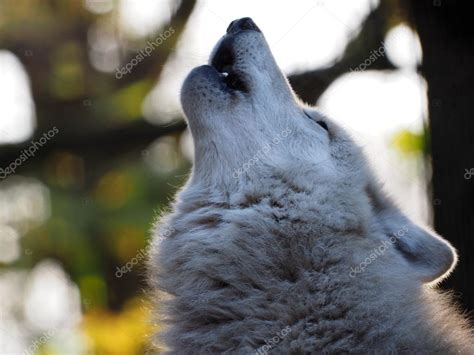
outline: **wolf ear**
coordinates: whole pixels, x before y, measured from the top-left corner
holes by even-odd
[[[377,221],[382,227],[390,241],[409,263],[413,268],[413,275],[421,281],[427,283],[438,281],[447,276],[454,267],[457,261],[457,257],[455,249],[446,241],[434,232],[426,228],[416,224],[403,214],[399,208],[387,197],[383,193],[381,187],[373,183],[367,189],[368,195],[372,202]]]

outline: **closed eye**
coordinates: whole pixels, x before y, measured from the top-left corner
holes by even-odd
[[[322,120],[317,120],[319,121],[315,121],[318,124],[324,129],[328,132],[329,132],[328,126],[327,126],[326,122]],[[314,121],[313,119],[310,115],[305,112],[306,116],[312,120],[313,121]]]
[[[317,123],[323,128],[327,131],[329,131],[328,128],[328,127],[325,121],[320,120],[315,122]]]

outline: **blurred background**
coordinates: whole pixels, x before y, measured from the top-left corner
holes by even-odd
[[[249,1],[241,0],[0,0],[0,354],[138,354],[160,350],[149,350],[148,338],[156,326],[151,324],[146,288],[145,262],[153,219],[166,208],[177,190],[186,181],[192,162],[192,144],[179,104],[179,88],[185,76],[193,67],[205,63],[212,48],[233,19],[250,15],[265,34],[277,60],[300,97],[332,117],[348,129],[371,158],[372,165],[396,200],[414,218],[431,225],[460,251],[461,264],[444,287],[454,287],[458,300],[468,312],[474,305],[474,294],[471,283],[474,265],[466,256],[473,251],[474,211],[474,129],[470,106],[473,101],[473,30],[465,4],[456,1],[350,0]]]

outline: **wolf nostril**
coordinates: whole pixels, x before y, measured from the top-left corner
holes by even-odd
[[[245,17],[231,22],[227,29],[227,33],[230,34],[234,34],[240,31],[245,30],[251,30],[259,32],[261,32],[257,25],[255,24],[251,18],[247,17]]]

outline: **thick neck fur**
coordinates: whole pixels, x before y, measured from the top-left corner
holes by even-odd
[[[323,193],[317,189],[308,189],[290,177],[275,173],[259,183],[242,184],[232,193],[190,185],[179,194],[173,213],[163,220],[157,235],[169,235],[167,239],[157,238],[157,247],[151,261],[151,275],[154,286],[170,296],[164,304],[168,327],[164,337],[171,351],[177,353],[266,353],[296,354],[309,353],[424,353],[429,354],[472,353],[472,335],[467,330],[467,324],[452,308],[448,299],[433,289],[401,274],[385,259],[398,258],[395,248],[389,248],[362,272],[351,276],[350,272],[370,251],[380,245],[384,227],[377,222],[368,197],[344,196],[342,187],[336,182]]]
[[[447,298],[428,286],[446,277],[455,265],[456,253],[449,243],[432,231],[411,221],[384,196],[366,165],[367,160],[345,130],[317,110],[301,104],[296,98],[278,66],[263,35],[251,19],[245,18],[233,22],[211,56],[209,63],[193,69],[182,85],[181,100],[195,143],[195,163],[190,181],[178,196],[172,213],[162,219],[154,237],[155,247],[150,262],[150,278],[164,299],[157,298],[157,309],[162,310],[168,327],[162,338],[173,354],[235,353],[254,354],[376,353],[473,354],[473,338],[464,321],[451,307]]]

